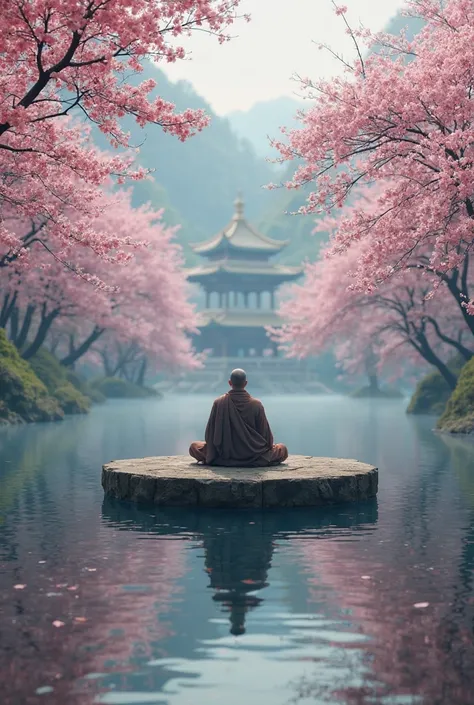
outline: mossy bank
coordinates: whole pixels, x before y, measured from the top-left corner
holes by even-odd
[[[454,391],[448,401],[444,412],[438,422],[437,429],[440,431],[458,434],[470,434],[474,432],[474,357],[462,368],[457,385]]]
[[[43,349],[30,359],[30,364],[35,374],[43,383],[46,387],[50,395],[56,399],[64,414],[83,414],[88,412],[91,406],[91,398],[87,393],[85,387],[81,390],[80,388],[81,384],[79,378],[62,365],[51,353]]]
[[[426,414],[438,416],[442,415],[451,396],[453,390],[448,384],[439,371],[434,370],[420,380],[410,401],[407,411],[408,414],[422,415]],[[448,363],[448,367],[453,374],[458,378],[467,360],[463,358],[457,356]]]
[[[109,398],[123,399],[161,397],[159,393],[153,389],[136,385],[118,378],[99,378],[88,383],[72,370],[63,366],[49,351],[42,349],[27,361],[22,358],[18,350],[8,339],[4,330],[0,328],[0,423],[13,423],[59,421],[66,415],[88,413],[93,403],[100,403]]]
[[[443,413],[447,403],[451,395],[452,390],[438,371],[434,371],[425,376],[418,384],[407,409],[407,413],[416,415],[420,414],[430,414],[438,416]]]
[[[0,328],[0,421],[4,423],[15,423],[43,421],[56,421],[63,418],[64,412],[59,401],[50,394],[46,386],[35,373],[29,363],[22,359],[17,349],[8,340],[4,330]]]

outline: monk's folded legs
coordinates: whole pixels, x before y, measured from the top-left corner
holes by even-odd
[[[190,444],[189,453],[192,458],[194,458],[198,462],[205,463],[206,459],[206,443],[201,441],[197,441]]]
[[[272,455],[269,461],[269,465],[277,465],[282,463],[287,459],[289,454],[287,447],[283,444],[278,443],[274,445],[272,449]]]
[[[272,465],[277,465],[283,463],[288,457],[288,448],[283,444],[277,444],[272,447],[271,455],[270,458],[266,457],[265,459],[262,458],[256,462],[251,464],[252,467],[258,467]],[[206,463],[206,443],[202,441],[197,441],[190,444],[189,455],[199,463]]]

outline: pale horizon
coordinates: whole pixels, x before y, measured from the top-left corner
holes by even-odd
[[[353,46],[341,18],[336,16],[330,0],[292,0],[291,6],[278,0],[243,0],[241,10],[252,15],[250,24],[241,19],[232,29],[233,40],[221,45],[212,37],[197,33],[186,42],[190,58],[168,65],[160,65],[172,81],[185,80],[190,82],[198,93],[207,101],[219,116],[238,110],[247,110],[256,104],[282,97],[301,97],[298,84],[291,78],[296,74],[313,78],[328,78],[341,72],[341,65],[327,53],[318,49],[317,43],[327,43],[347,57],[353,54]],[[347,17],[353,26],[361,23],[375,31],[380,31],[404,4],[403,0],[341,0],[348,8]]]

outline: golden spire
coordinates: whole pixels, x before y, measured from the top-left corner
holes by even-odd
[[[236,199],[234,203],[235,209],[234,219],[239,220],[243,218],[244,210],[244,202],[242,197],[242,193],[239,191]]]

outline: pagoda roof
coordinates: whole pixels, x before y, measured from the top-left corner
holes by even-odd
[[[254,309],[207,309],[198,313],[197,326],[201,328],[215,325],[225,327],[244,327],[261,328],[267,326],[274,327],[278,327],[282,325],[283,321],[275,311]]]
[[[187,276],[190,281],[218,274],[252,275],[257,276],[268,277],[267,276],[282,280],[291,280],[300,276],[303,271],[303,267],[276,264],[264,262],[260,262],[228,260],[213,261],[204,265],[191,268],[187,270]]]
[[[209,240],[191,245],[191,247],[196,254],[205,255],[216,253],[221,249],[225,249],[229,248],[248,252],[272,254],[279,252],[290,243],[286,241],[275,240],[264,235],[253,228],[244,217],[244,202],[239,196],[235,202],[235,211],[231,221],[218,233]]]

